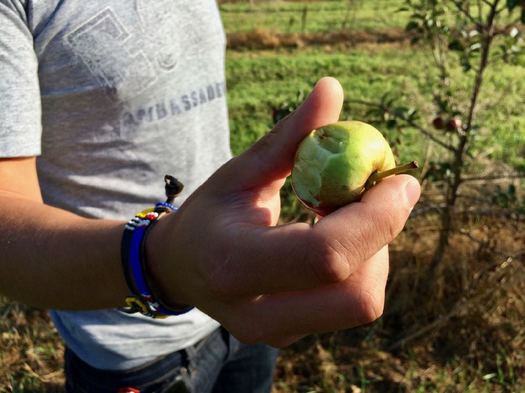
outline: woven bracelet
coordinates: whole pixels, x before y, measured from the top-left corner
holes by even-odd
[[[125,298],[126,306],[119,309],[126,313],[140,313],[151,318],[164,318],[171,315],[181,315],[191,310],[193,306],[177,306],[177,308],[169,307],[157,296],[158,292],[153,290],[154,286],[148,278],[145,244],[148,232],[161,216],[178,210],[173,204],[174,199],[182,189],[182,184],[173,177],[166,175],[165,179],[167,200],[156,204],[154,208],[147,209],[137,214],[125,225],[121,245],[121,256],[124,275],[131,294]]]

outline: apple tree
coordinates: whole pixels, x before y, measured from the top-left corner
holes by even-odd
[[[458,214],[458,202],[468,184],[484,182],[484,195],[471,201],[469,205],[483,203],[490,207],[499,206],[507,214],[520,213],[517,208],[510,213],[508,208],[520,207],[515,185],[511,183],[507,187],[489,186],[499,179],[519,179],[525,177],[525,168],[516,165],[513,169],[497,167],[496,172],[486,173],[477,158],[482,152],[491,130],[484,128],[479,115],[487,107],[480,105],[480,94],[486,85],[487,70],[497,68],[499,64],[506,63],[514,64],[523,61],[524,52],[523,25],[525,21],[525,0],[406,0],[404,6],[398,11],[409,13],[409,21],[406,28],[412,42],[427,49],[432,68],[436,71],[431,78],[433,116],[420,116],[421,110],[399,103],[402,97],[390,92],[376,102],[355,101],[370,107],[369,114],[393,129],[412,128],[417,130],[431,143],[438,146],[441,153],[424,165],[422,178],[440,183],[441,199],[428,210],[439,212],[440,220],[439,235],[430,268],[432,274],[439,267],[449,243],[449,239],[454,227],[454,219]],[[458,68],[461,78],[469,80],[468,89],[460,88],[457,80]]]

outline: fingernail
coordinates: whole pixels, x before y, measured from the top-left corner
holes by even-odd
[[[419,199],[420,195],[420,186],[418,182],[415,178],[411,178],[407,183],[405,187],[405,192],[408,203],[411,208],[416,204]]]

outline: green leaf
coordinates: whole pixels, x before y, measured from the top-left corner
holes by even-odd
[[[471,70],[472,68],[469,57],[467,55],[463,55],[460,60],[461,65],[465,73]]]
[[[414,30],[418,31],[420,28],[420,27],[419,23],[413,20],[406,25],[405,30],[408,31],[414,31]]]
[[[388,119],[386,123],[386,127],[389,129],[393,129],[395,128],[397,124],[396,119]]]
[[[404,106],[399,106],[401,107],[395,107],[393,111],[395,115],[396,116],[400,118],[406,118],[408,115],[409,108]]]
[[[513,12],[512,11],[515,7],[519,5],[519,0],[507,0],[507,10],[508,8],[509,12]]]
[[[481,43],[477,42],[478,43],[474,43],[470,45],[469,49],[471,52],[475,52],[480,50],[481,48]]]
[[[457,39],[454,39],[450,41],[448,47],[450,50],[457,51],[462,51],[464,50],[464,46],[461,41]]]

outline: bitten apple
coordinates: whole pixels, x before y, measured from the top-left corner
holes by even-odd
[[[404,172],[417,166],[416,161],[400,167],[396,167],[394,156],[388,143],[381,133],[371,125],[358,121],[340,121],[314,130],[300,143],[296,155],[291,177],[292,186],[296,194],[305,206],[319,214],[324,215],[333,211],[342,206],[359,200],[364,192],[374,185],[384,177]]]

